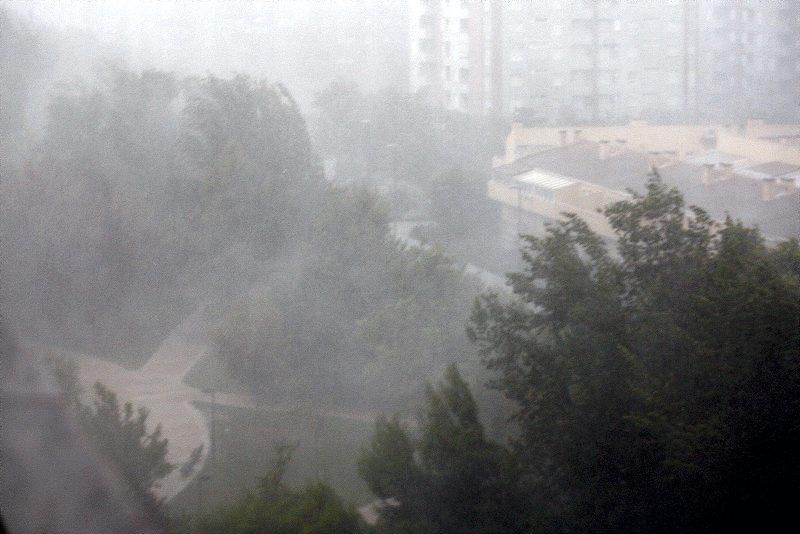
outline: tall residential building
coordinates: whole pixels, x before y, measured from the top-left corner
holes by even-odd
[[[800,4],[795,0],[748,0],[700,2],[700,9],[701,91],[701,108],[712,117],[722,117],[740,121],[750,115],[774,120],[795,121],[800,119]]]
[[[502,111],[502,0],[409,0],[409,12],[410,88],[412,92],[422,94],[432,103],[451,109],[475,114],[498,113]]]
[[[504,7],[504,95],[506,111],[528,124],[611,123],[640,119],[656,122],[739,121],[753,116],[790,121],[800,119],[800,4],[795,0],[665,0],[658,2],[629,2],[618,0],[507,0]]]
[[[696,11],[690,3],[672,0],[663,2],[620,2],[616,0],[563,0],[534,2],[511,0],[506,9],[507,89],[508,108],[527,123],[609,123],[627,119],[678,120],[691,113],[696,99],[696,50],[695,29]]]

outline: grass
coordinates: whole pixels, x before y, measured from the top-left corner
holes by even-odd
[[[214,506],[230,502],[249,491],[256,491],[259,479],[268,472],[275,443],[283,442],[296,443],[297,447],[287,470],[285,480],[291,487],[299,487],[308,481],[317,479],[329,483],[343,499],[359,506],[374,499],[356,472],[357,451],[368,442],[373,430],[373,424],[339,417],[321,417],[299,412],[270,412],[258,410],[217,406],[214,419],[217,452],[215,460],[206,462],[202,472],[177,496],[167,504],[168,511],[175,516],[196,514],[200,510],[207,511]],[[199,407],[210,415],[210,404],[198,403]]]
[[[60,332],[35,334],[32,337],[35,342],[59,347],[69,351],[87,354],[116,363],[127,369],[138,369],[150,358],[175,327],[181,324],[194,309],[193,303],[174,294],[166,293],[161,299],[142,297],[138,300],[129,302],[122,308],[101,316],[95,324],[90,327],[84,324],[71,330],[67,327]]]
[[[244,394],[250,393],[249,389],[240,382],[231,376],[225,367],[224,363],[218,358],[213,350],[209,350],[191,369],[184,378],[184,383],[201,390],[213,390],[218,392]]]

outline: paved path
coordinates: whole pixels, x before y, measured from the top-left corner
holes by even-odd
[[[463,273],[476,278],[482,282],[486,288],[498,291],[502,293],[511,293],[511,288],[507,283],[505,277],[496,274],[472,263],[466,263],[463,267]],[[418,220],[412,221],[394,221],[389,224],[390,229],[397,239],[408,246],[419,248],[429,248],[411,235],[413,231],[416,227],[434,224],[432,221]]]
[[[165,339],[150,359],[139,370],[130,370],[108,361],[87,354],[67,353],[79,366],[81,384],[88,397],[95,382],[101,382],[118,395],[121,402],[131,401],[135,406],[143,406],[149,410],[148,424],[161,423],[162,435],[168,439],[167,461],[177,466],[172,473],[160,481],[154,493],[167,501],[180,493],[203,467],[209,450],[210,430],[206,415],[193,403],[197,402],[210,403],[209,395],[184,383],[184,378],[191,369],[208,351],[209,347],[194,341],[202,338],[206,318],[204,309],[200,307],[194,312]],[[260,410],[278,413],[292,413],[302,409],[261,403],[248,395],[217,392],[215,398],[216,405]],[[318,417],[335,417],[365,422],[373,422],[377,414],[315,409]],[[203,453],[189,477],[182,477],[180,467],[189,460],[192,451],[202,444]]]
[[[209,428],[204,414],[193,405],[193,401],[206,399],[203,393],[183,383],[184,376],[208,352],[208,347],[191,342],[205,314],[199,307],[165,339],[150,359],[139,370],[129,370],[113,363],[92,356],[80,354],[69,354],[79,366],[82,387],[89,395],[95,382],[101,382],[118,395],[122,402],[130,401],[136,406],[143,406],[149,410],[148,424],[152,425],[158,423],[162,425],[162,435],[168,439],[168,449],[167,460],[176,466],[172,473],[160,481],[155,493],[160,497],[168,500],[182,491],[203,466],[209,446]],[[188,461],[193,450],[203,444],[203,454],[189,477],[182,477],[179,467]]]

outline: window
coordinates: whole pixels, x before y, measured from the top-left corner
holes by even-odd
[[[462,18],[460,21],[460,31],[463,32],[467,32],[469,29],[469,19],[467,18]]]
[[[464,82],[468,82],[469,80],[469,69],[467,68],[461,68],[459,72],[459,81]]]

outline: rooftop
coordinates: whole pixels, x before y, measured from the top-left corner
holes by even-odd
[[[678,188],[683,194],[687,205],[696,205],[708,211],[711,216],[721,220],[728,215],[748,225],[758,225],[766,236],[772,238],[800,237],[800,193],[796,192],[778,197],[769,201],[761,200],[761,185],[758,180],[748,177],[737,168],[734,178],[717,180],[710,184],[703,184],[701,178],[705,170],[702,163],[685,161],[673,163],[659,167],[660,174],[666,184]],[[599,144],[587,141],[582,141],[527,156],[495,169],[495,177],[508,179],[533,171],[543,172],[569,176],[577,181],[584,181],[620,191],[631,190],[643,193],[650,169],[650,162],[647,154],[627,149],[617,150],[601,160]],[[771,162],[750,167],[758,172],[779,172],[790,167],[780,162]],[[722,179],[722,171],[713,170],[714,176]]]
[[[575,181],[563,176],[545,171],[541,169],[534,169],[516,176],[515,180],[526,185],[530,185],[549,190],[558,190],[575,184]]]
[[[777,161],[772,161],[748,167],[747,170],[760,175],[764,178],[775,178],[795,173],[800,170],[800,166],[799,166]]]

